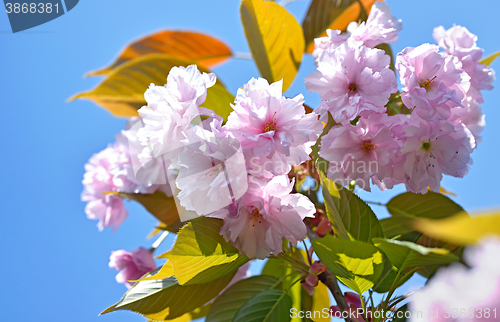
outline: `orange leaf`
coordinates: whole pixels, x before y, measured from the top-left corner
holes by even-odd
[[[117,59],[108,67],[87,73],[86,76],[105,75],[118,66],[132,59],[145,55],[154,53],[159,54],[166,54],[198,65],[207,68],[224,61],[232,55],[231,50],[222,42],[210,36],[200,33],[184,31],[174,31],[166,30],[147,36],[136,41],[125,47]]]
[[[367,14],[369,13],[373,4],[376,0],[313,0],[310,6],[302,25],[306,43],[306,53],[311,53],[314,49],[314,39],[320,37],[326,36],[326,30],[329,29],[345,31],[347,27],[352,21],[356,21],[363,16],[359,2],[361,2]]]

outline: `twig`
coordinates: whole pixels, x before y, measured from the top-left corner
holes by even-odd
[[[336,277],[329,269],[324,270],[326,271],[318,275],[318,279],[329,289],[336,301],[337,305],[341,312],[344,312],[348,307],[347,303],[341,290]],[[314,232],[313,232],[310,226],[306,224],[307,231],[307,235],[311,242],[319,238],[321,238]],[[351,322],[351,318],[345,318],[345,322]]]
[[[237,52],[233,54],[233,58],[240,59],[244,59],[251,60],[253,59],[252,54],[248,53],[243,53]]]
[[[169,233],[168,231],[164,231],[160,237],[154,242],[150,250],[152,253],[158,248],[168,235]]]

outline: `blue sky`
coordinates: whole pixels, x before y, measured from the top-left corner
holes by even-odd
[[[152,244],[145,237],[155,225],[155,219],[133,203],[127,203],[130,216],[117,232],[96,230],[96,222],[86,219],[80,196],[84,164],[92,154],[103,149],[124,126],[125,120],[112,117],[109,113],[88,101],[64,102],[74,93],[93,88],[101,78],[81,78],[84,73],[107,65],[127,42],[162,28],[197,30],[214,35],[228,43],[234,52],[249,52],[239,18],[239,1],[91,0],[82,0],[72,11],[53,21],[23,32],[12,34],[5,11],[0,12],[0,78],[3,125],[0,130],[1,141],[0,232],[2,290],[0,294],[3,321],[35,318],[40,321],[143,321],[142,316],[119,312],[100,317],[98,313],[118,300],[126,289],[114,280],[115,272],[107,267],[110,251],[120,249],[130,250]],[[388,0],[394,15],[403,20],[403,31],[393,49],[396,53],[407,46],[415,46],[432,41],[432,29],[440,24],[448,28],[454,23],[464,25],[479,37],[479,44],[487,54],[500,50],[497,23],[500,4],[497,0],[484,0],[472,3],[465,0],[440,0],[402,1]],[[444,178],[443,185],[459,195],[455,200],[468,210],[494,207],[500,205],[493,192],[497,189],[500,127],[496,126],[500,121],[500,82],[495,80],[496,89],[484,93],[485,101],[483,107],[488,125],[483,133],[484,140],[473,154],[474,164],[465,179]],[[232,60],[214,70],[232,92],[251,78],[259,75],[253,62],[245,60]],[[302,81],[314,68],[311,57],[305,56],[297,79],[285,95],[304,94],[308,105],[317,106],[319,97],[306,91]],[[310,1],[298,1],[287,7],[301,22]],[[403,189],[399,188],[385,193],[377,192],[362,197],[370,200],[385,201]],[[159,251],[166,251],[173,240],[170,236]],[[500,70],[500,60],[492,66]]]

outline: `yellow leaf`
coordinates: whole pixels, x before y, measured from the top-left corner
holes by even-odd
[[[479,61],[479,63],[484,64],[488,66],[497,58],[500,56],[500,51],[499,51]]]
[[[326,30],[329,29],[345,31],[347,27],[352,21],[356,21],[360,18],[367,19],[363,15],[363,11],[361,11],[360,2],[364,5],[363,6],[367,15],[370,11],[373,4],[376,0],[313,0],[310,6],[302,25],[304,32],[307,53],[311,53],[314,49],[314,39],[320,37],[326,36]]]
[[[314,312],[320,312],[322,313],[325,308],[330,309],[330,301],[328,289],[323,283],[319,283],[314,289],[313,297],[313,303],[311,311]],[[330,322],[331,318],[327,317],[327,318],[323,317],[323,314],[321,314],[321,317],[314,317],[312,320],[315,322]]]
[[[124,117],[128,117],[137,116],[137,109],[147,104],[144,98],[145,92],[151,83],[158,85],[164,85],[168,74],[171,68],[177,66],[189,66],[189,62],[170,56],[162,54],[150,54],[134,59],[122,64],[109,73],[108,77],[92,90],[80,93],[73,96],[68,101],[76,99],[88,99],[93,101],[106,109],[115,116]],[[221,82],[217,81],[215,85],[208,89],[206,101],[201,105],[207,108],[211,109],[221,116],[226,119],[232,109],[230,105],[234,100],[234,96],[228,92]],[[198,68],[203,72],[208,72],[206,69]]]
[[[174,275],[174,271],[172,263],[169,261],[167,261],[156,274],[148,277],[146,277],[139,279],[139,281],[154,280],[160,280],[165,279]]]
[[[224,61],[232,55],[231,50],[222,42],[210,36],[195,32],[165,30],[142,38],[133,42],[124,48],[118,58],[109,66],[105,68],[87,73],[86,76],[105,75],[110,73],[113,69],[130,60],[138,57],[153,53],[166,54],[198,65],[207,68]]]
[[[301,27],[294,17],[284,8],[278,4],[270,1],[258,0],[243,0],[240,9],[241,17],[246,37],[254,59],[261,74],[265,78],[270,82],[275,82],[283,79],[283,92],[289,87],[296,75],[301,62],[305,46]]]
[[[162,191],[157,191],[151,194],[127,193],[110,192],[107,194],[111,194],[130,200],[134,200],[138,202],[144,206],[147,210],[159,220],[168,226],[173,224],[180,219],[175,202],[174,197],[167,197]]]
[[[460,245],[465,245],[477,243],[481,239],[489,235],[495,235],[500,236],[500,212],[492,212],[490,213],[484,213],[470,217],[466,214],[462,213],[451,217],[439,220],[417,219],[414,224],[416,229],[417,230],[429,236],[455,244]]]

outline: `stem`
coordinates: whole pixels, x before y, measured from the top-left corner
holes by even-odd
[[[363,297],[361,294],[360,298],[364,314],[362,315],[364,315],[363,317],[366,321],[367,319],[367,314],[366,305]]]
[[[293,272],[283,277],[270,288],[273,289],[281,283],[287,278],[295,274],[297,274],[297,272]]]
[[[278,255],[278,258],[281,258],[285,260],[294,266],[300,271],[302,271],[308,273],[309,269],[309,267],[303,263],[300,263],[298,262],[294,259],[282,253]]]
[[[367,201],[365,200],[366,203],[371,204],[382,206],[386,206],[387,205],[379,202]]]
[[[299,0],[283,0],[279,2],[279,6],[280,5],[284,7],[289,4],[293,2],[298,1]]]
[[[253,58],[251,53],[241,53],[237,52],[233,54],[233,58],[239,59],[243,59],[252,60]]]
[[[155,241],[150,249],[150,252],[153,253],[158,248],[168,235],[169,233],[168,231],[164,231],[160,237]]]
[[[328,268],[325,271],[318,275],[318,279],[329,289],[333,296],[341,312],[345,311],[348,307],[347,303],[341,290],[336,277]],[[319,237],[312,229],[309,225],[306,225],[307,231],[307,235],[311,242],[319,238]],[[351,322],[351,318],[345,318],[345,322]]]
[[[305,248],[305,252],[306,252],[309,265],[312,265],[312,259],[309,253],[307,245],[304,239],[302,242]]]

